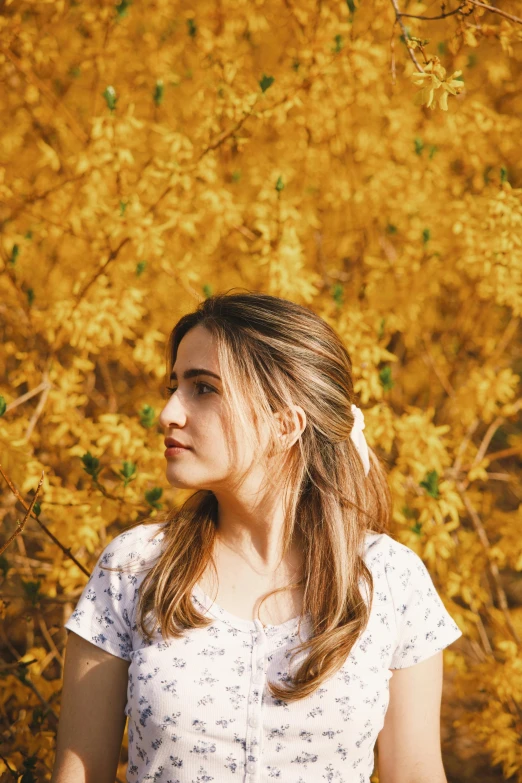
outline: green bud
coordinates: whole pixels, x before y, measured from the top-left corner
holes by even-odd
[[[144,427],[148,429],[152,427],[154,423],[155,413],[153,408],[149,405],[144,405],[139,412],[140,423]]]
[[[263,74],[262,78],[259,82],[262,92],[265,92],[271,85],[274,81],[274,77]]]

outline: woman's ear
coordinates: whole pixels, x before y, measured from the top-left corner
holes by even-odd
[[[280,412],[274,414],[279,423],[279,438],[281,443],[284,448],[288,448],[294,444],[300,437],[306,427],[307,419],[305,411],[299,406],[295,405],[290,408],[287,408],[284,414]]]

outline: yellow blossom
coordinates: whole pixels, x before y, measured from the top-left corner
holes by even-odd
[[[426,107],[434,109],[438,99],[438,104],[441,109],[446,111],[448,107],[447,101],[449,93],[456,95],[460,93],[464,87],[463,80],[456,78],[463,74],[461,70],[455,71],[450,78],[446,78],[446,70],[441,64],[439,59],[435,57],[426,65],[423,73],[416,72],[411,77],[414,84],[422,88],[415,95],[414,101],[416,105],[421,105],[426,104]]]

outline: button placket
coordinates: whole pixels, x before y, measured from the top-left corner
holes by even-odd
[[[259,620],[255,620],[255,631],[253,632],[251,664],[251,681],[248,701],[247,732],[247,740],[246,744],[247,756],[245,768],[248,783],[257,783],[260,779],[260,756],[262,723],[261,719],[262,697],[262,689],[264,677],[266,638],[262,625]]]

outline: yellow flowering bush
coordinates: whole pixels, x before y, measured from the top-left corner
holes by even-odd
[[[522,28],[518,1],[505,0],[496,7],[474,0],[439,9],[428,2],[274,0],[180,3],[175,0],[98,2],[4,2],[0,25],[1,109],[0,222],[2,340],[0,350],[0,646],[1,690],[0,781],[50,781],[59,713],[66,622],[102,548],[127,526],[185,498],[166,485],[158,414],[162,406],[165,339],[176,319],[211,293],[236,287],[261,290],[311,306],[338,331],[352,356],[355,390],[366,417],[365,436],[387,465],[394,502],[392,534],[422,556],[463,636],[444,656],[452,693],[443,722],[444,760],[455,781],[478,780],[479,771],[469,763],[469,747],[480,768],[493,767],[522,783],[522,680],[520,674],[522,623],[521,453],[522,177],[519,148],[522,135]],[[117,780],[125,777],[126,737]]]

